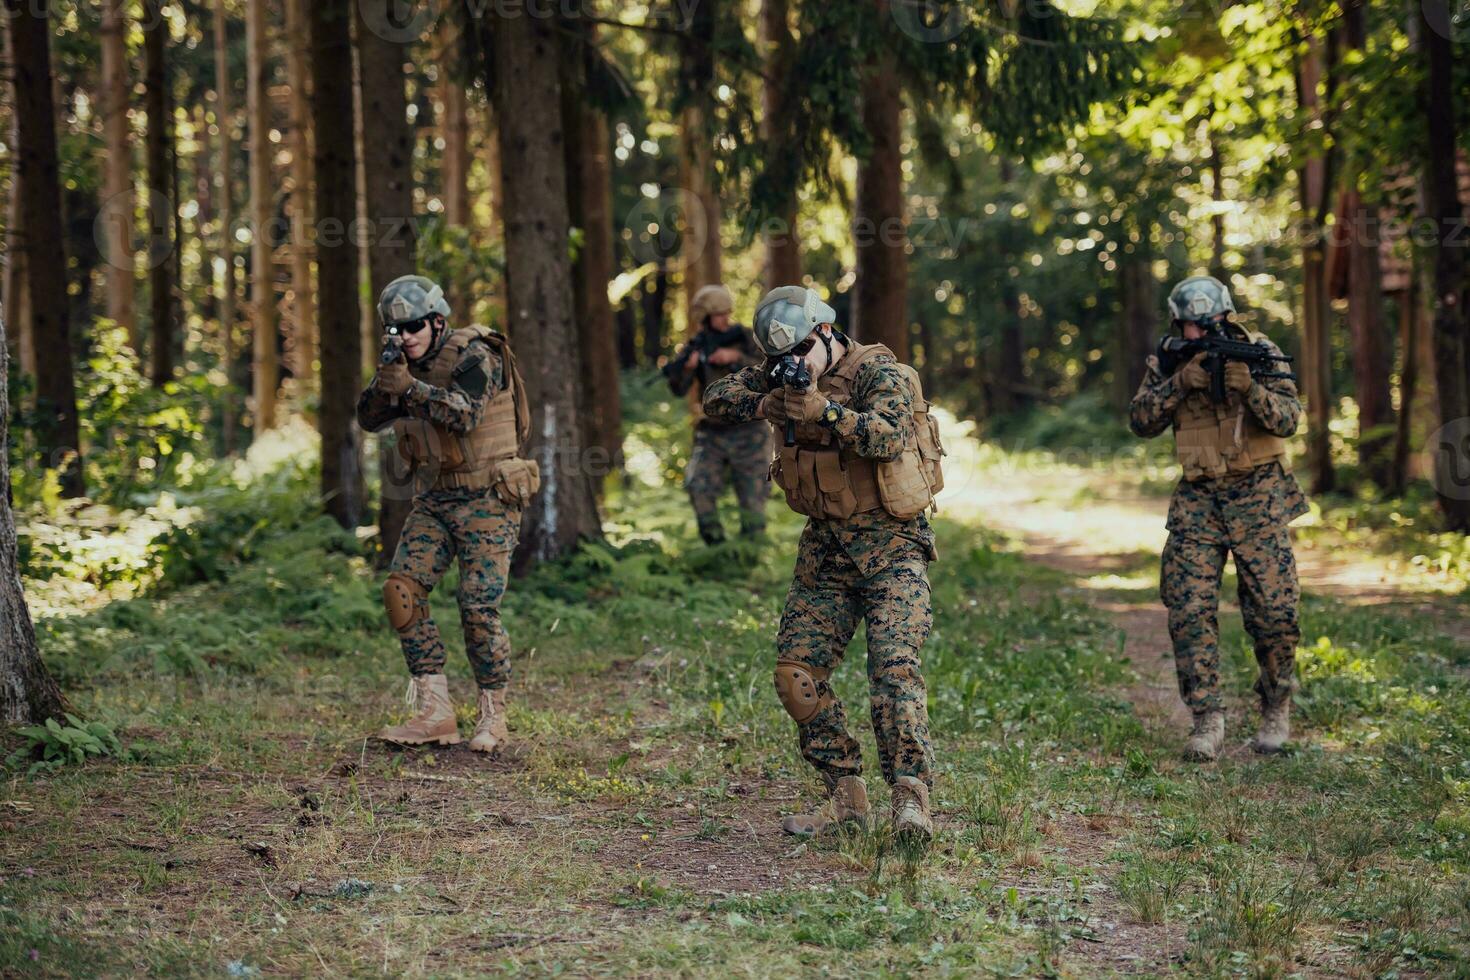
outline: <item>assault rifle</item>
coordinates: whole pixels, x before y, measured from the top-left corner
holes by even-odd
[[[403,342],[399,326],[395,324],[387,326],[385,330],[386,334],[383,348],[380,358],[380,365],[387,366],[403,357]]]
[[[1297,380],[1294,373],[1276,370],[1279,362],[1292,362],[1291,356],[1275,352],[1266,344],[1214,336],[1208,336],[1193,340],[1171,335],[1161,338],[1157,353],[1162,373],[1167,377],[1173,375],[1178,368],[1201,353],[1205,355],[1202,366],[1210,374],[1210,397],[1218,405],[1226,400],[1225,365],[1230,361],[1246,363],[1254,379],[1280,379]]]
[[[788,354],[773,360],[768,372],[768,378],[771,388],[784,387],[800,390],[811,388],[812,380],[804,359],[792,354]],[[792,446],[796,445],[796,422],[788,417],[785,423],[785,446]]]
[[[688,383],[684,378],[684,366],[691,353],[698,352],[698,364],[697,371],[700,378],[704,378],[710,355],[719,348],[739,346],[743,342],[744,330],[738,325],[733,325],[724,331],[700,330],[663,366],[662,373],[676,395],[681,395],[688,390]]]

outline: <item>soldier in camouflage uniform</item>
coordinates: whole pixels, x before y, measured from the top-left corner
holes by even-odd
[[[866,620],[871,714],[883,778],[891,786],[894,824],[899,833],[927,841],[932,833],[929,798],[933,777],[933,759],[920,654],[932,624],[927,564],[936,557],[933,534],[923,515],[940,486],[938,430],[929,416],[915,373],[881,345],[858,345],[832,326],[836,313],[812,290],[793,285],[769,292],[756,313],[755,336],[773,365],[787,357],[803,359],[815,384],[804,390],[776,385],[767,366],[748,367],[709,386],[704,409],[711,416],[739,424],[765,418],[782,438],[789,420],[791,436],[771,467],[792,509],[808,516],[777,639],[776,692],[797,724],[801,753],[822,775],[830,797],[816,812],[786,817],[782,829],[793,834],[817,834],[843,823],[865,823],[869,810],[860,747],[847,728],[845,710],[829,682],[861,620]]]
[[[718,500],[725,488],[728,472],[740,509],[741,534],[748,536],[760,534],[765,528],[764,510],[769,493],[770,427],[761,422],[731,423],[705,415],[696,400],[694,414],[694,443],[684,482],[695,512],[700,536],[709,545],[725,540],[725,532],[717,512]],[[678,354],[666,370],[673,394],[683,396],[694,386],[696,398],[700,400],[711,383],[743,368],[761,363],[761,353],[748,329],[730,321],[733,299],[724,285],[708,285],[697,291],[690,310],[700,330]]]
[[[1298,640],[1298,583],[1288,523],[1309,509],[1288,465],[1285,440],[1295,432],[1302,409],[1290,377],[1256,377],[1244,362],[1228,362],[1225,367],[1226,401],[1215,405],[1208,390],[1211,381],[1200,354],[1166,377],[1157,355],[1149,357],[1146,375],[1131,404],[1130,423],[1133,433],[1149,439],[1172,427],[1184,475],[1171,501],[1167,522],[1169,536],[1162,556],[1161,597],[1166,606],[1181,696],[1194,715],[1194,726],[1184,752],[1188,758],[1204,761],[1216,759],[1224,743],[1225,721],[1220,691],[1217,606],[1226,556],[1233,553],[1239,581],[1239,602],[1247,632],[1252,636],[1260,673],[1256,686],[1263,717],[1253,745],[1258,752],[1278,753],[1290,735],[1289,720]],[[1170,293],[1169,304],[1175,325],[1188,341],[1215,333],[1264,345],[1277,355],[1281,352],[1270,341],[1229,321],[1234,305],[1223,282],[1203,276],[1184,280]]]
[[[446,650],[430,613],[428,596],[457,555],[460,569],[458,600],[467,654],[479,689],[479,717],[469,748],[493,754],[509,739],[505,718],[510,644],[497,610],[505,589],[510,558],[518,538],[522,509],[540,484],[535,462],[517,457],[530,423],[519,374],[505,337],[480,326],[451,330],[446,321],[450,311],[439,287],[421,276],[405,276],[387,285],[378,304],[385,329],[401,339],[403,356],[383,365],[357,402],[357,422],[369,432],[393,425],[398,451],[408,463],[419,488],[404,526],[383,592],[390,622],[400,637],[420,712],[404,724],[384,729],[378,737],[399,744],[454,744],[461,741],[444,671]]]

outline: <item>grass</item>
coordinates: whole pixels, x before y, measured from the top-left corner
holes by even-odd
[[[503,610],[516,650],[510,717],[516,750],[490,763],[461,750],[389,752],[362,737],[402,712],[403,669],[359,541],[305,515],[258,529],[247,552],[203,539],[181,542],[209,573],[132,585],[110,601],[100,591],[39,621],[43,651],[82,717],[111,725],[125,743],[122,755],[31,777],[12,766],[0,787],[0,974],[218,973],[479,973],[516,970],[538,975],[773,975],[822,970],[839,975],[1362,974],[1469,972],[1470,746],[1469,650],[1428,615],[1313,596],[1305,603],[1301,736],[1286,757],[1261,761],[1243,750],[1252,664],[1242,633],[1225,617],[1232,746],[1220,765],[1200,768],[1175,758],[1180,733],[1137,717],[1125,693],[1140,682],[1101,599],[1152,609],[1148,589],[1105,589],[1029,562],[1013,542],[960,513],[937,522],[941,559],[932,569],[937,626],[924,655],[938,752],[940,835],[927,853],[901,849],[882,827],[805,844],[779,837],[777,819],[816,798],[818,786],[770,689],[771,648],[800,522],[774,503],[768,544],[698,545],[677,481],[681,407],[633,388],[629,484],[608,499],[610,541],[513,584]],[[859,637],[836,681],[872,764]],[[433,595],[450,650],[460,648],[450,582]],[[463,702],[472,690],[463,657],[450,656],[451,685]],[[1135,549],[1122,557],[1130,575],[1148,564]]]

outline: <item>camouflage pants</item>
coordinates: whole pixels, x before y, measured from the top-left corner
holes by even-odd
[[[779,659],[794,661],[828,674],[840,665],[860,618],[867,621],[867,668],[870,692],[870,710],[883,778],[891,785],[898,776],[913,776],[932,786],[933,756],[919,652],[931,631],[932,617],[925,547],[910,541],[888,563],[865,579],[842,548],[819,546],[811,533],[803,536],[796,575],[788,595],[777,640]],[[826,680],[818,680],[819,694],[832,702],[798,730],[801,753],[831,786],[839,777],[862,774],[861,746],[847,729],[845,710]]]
[[[726,485],[728,472],[740,507],[742,532],[757,533],[765,529],[764,509],[770,492],[768,474],[771,461],[770,426],[765,421],[731,426],[699,425],[695,431],[693,449],[685,474],[685,484],[702,533],[715,531],[720,526],[716,504]]]
[[[519,535],[521,511],[504,505],[491,489],[432,490],[415,498],[391,565],[391,572],[406,575],[430,592],[438,583],[457,554],[461,578],[457,595],[467,655],[478,685],[483,688],[500,688],[508,684],[510,643],[497,610],[505,590],[510,560]],[[437,626],[426,608],[423,615],[400,635],[405,659],[413,675],[443,673],[447,654]]]
[[[1233,554],[1238,578],[1238,598],[1246,631],[1252,638],[1260,675],[1254,688],[1264,705],[1275,705],[1290,697],[1294,685],[1295,651],[1301,635],[1298,623],[1299,587],[1288,521],[1305,507],[1291,478],[1277,471],[1230,484],[1204,487],[1181,484],[1170,507],[1169,537],[1162,556],[1160,595],[1166,607],[1181,698],[1194,713],[1221,708],[1217,614],[1221,581],[1227,556]]]

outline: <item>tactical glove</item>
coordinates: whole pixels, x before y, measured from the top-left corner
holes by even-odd
[[[394,396],[399,396],[405,393],[413,384],[413,379],[405,362],[400,360],[379,367],[375,382],[376,386],[385,393]]]
[[[773,391],[765,396],[760,403],[760,411],[763,418],[775,422],[785,422],[788,418],[786,403],[786,393],[784,388]]]
[[[819,421],[829,400],[813,388],[802,392],[790,392],[786,398],[785,407],[789,418],[798,422],[809,423]]]
[[[1210,383],[1209,375],[1202,365],[1204,355],[1200,354],[1191,360],[1180,370],[1176,376],[1182,389],[1186,392],[1193,390],[1202,390],[1208,388]]]
[[[1226,364],[1225,371],[1225,383],[1227,388],[1242,393],[1247,392],[1254,382],[1247,364],[1237,361],[1231,361]]]

